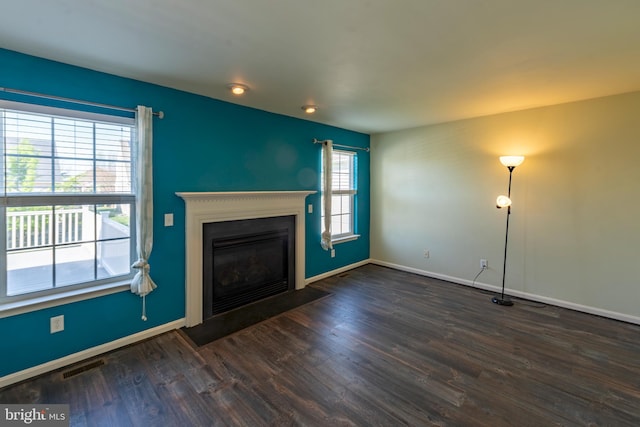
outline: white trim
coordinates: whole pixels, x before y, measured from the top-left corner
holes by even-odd
[[[0,99],[0,108],[3,109],[13,110],[22,112],[56,116],[60,118],[67,118],[87,120],[109,124],[116,124],[132,126],[135,124],[135,119],[130,117],[131,113],[127,116],[104,114],[66,108],[53,107],[44,105],[27,103]]]
[[[47,308],[63,305],[130,290],[130,278],[125,281],[121,281],[70,290],[65,292],[57,293],[10,302],[0,303],[0,318],[3,318],[40,310]]]
[[[341,273],[347,271],[369,264],[371,262],[370,258],[365,260],[361,261],[327,272],[306,279],[306,284],[308,284],[330,277]]]
[[[630,315],[623,313],[616,312],[563,300],[543,296],[536,294],[509,289],[505,288],[505,292],[512,296],[552,305],[612,319],[640,325],[640,317]],[[465,279],[454,277],[387,262],[379,260],[371,259],[370,263],[424,276],[435,278],[459,284],[500,293],[502,287],[478,282],[474,284],[472,280]]]
[[[202,281],[203,237],[203,225],[207,223],[237,220],[294,215],[296,227],[295,236],[295,289],[305,288],[305,233],[306,197],[316,191],[254,191],[252,192],[179,192],[175,194],[184,199],[186,206],[185,217],[185,254],[186,258],[185,267],[186,306],[185,310],[186,326],[190,327],[202,323],[203,319],[202,301],[203,295]]]
[[[360,234],[349,234],[347,235],[340,236],[338,237],[332,236],[332,244],[338,244],[356,240],[360,237]]]
[[[156,327],[103,344],[54,360],[20,371],[5,376],[0,378],[0,389],[9,385],[76,363],[105,353],[152,337],[172,330],[178,329],[184,326],[185,319],[183,318]]]
[[[0,377],[0,388],[73,364],[78,362],[152,337],[185,326],[187,320],[184,318],[162,325],[107,343],[94,347],[21,371]],[[368,259],[308,278],[304,281],[308,284],[369,264],[374,264],[420,275],[439,279],[467,286],[473,286],[472,280],[458,278],[392,263],[374,259]],[[569,302],[518,291],[509,290],[509,294],[515,296],[587,313],[635,324],[640,324],[640,317],[633,316]],[[474,287],[497,292],[500,291],[500,287],[492,285],[476,282]]]

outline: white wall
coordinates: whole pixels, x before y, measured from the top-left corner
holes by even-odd
[[[499,155],[524,154],[525,162],[514,171],[506,288],[518,293],[538,296],[542,299],[640,323],[640,126],[640,92],[423,127],[373,136],[371,157],[372,215],[371,259],[468,283],[478,272],[480,258],[488,258],[490,269],[480,276],[479,282],[497,286],[501,285],[506,211],[495,209],[495,197],[507,192],[508,170],[498,162]],[[423,250],[430,250],[430,258],[424,259]]]

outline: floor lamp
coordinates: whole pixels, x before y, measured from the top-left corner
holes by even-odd
[[[502,287],[501,295],[492,298],[492,302],[504,306],[512,306],[513,302],[507,298],[505,300],[505,293],[504,295],[507,255],[507,251],[509,227],[509,220],[511,212],[511,201],[510,197],[512,177],[513,170],[524,161],[524,156],[500,156],[500,162],[509,169],[509,176],[508,195],[506,196],[502,195],[498,196],[496,203],[497,203],[496,207],[500,209],[507,207],[506,231],[505,234],[504,255],[503,264]]]

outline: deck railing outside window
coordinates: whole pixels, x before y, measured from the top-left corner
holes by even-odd
[[[54,213],[50,210],[40,211],[7,211],[7,250],[34,248],[53,245],[54,221]],[[55,229],[57,233],[57,244],[80,242],[83,238],[83,227],[93,226],[87,222],[93,222],[91,218],[85,218],[86,214],[82,209],[69,209],[55,212]]]

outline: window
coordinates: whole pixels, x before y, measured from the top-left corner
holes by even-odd
[[[132,161],[131,148],[134,132],[133,119],[107,116],[4,102],[0,106],[0,149],[2,156],[0,180],[0,215],[3,225],[0,229],[0,303],[8,303],[119,282],[133,276],[131,266],[135,252],[135,211],[135,196],[132,186]]]
[[[357,237],[355,230],[355,197],[357,193],[357,189],[355,176],[356,166],[356,155],[354,152],[338,150],[334,149],[332,159],[332,188],[331,225],[332,241],[337,242]],[[322,230],[324,233],[324,205],[325,197],[324,188],[322,188],[322,204],[323,204],[321,220],[322,226]],[[323,178],[320,182],[324,182]]]

